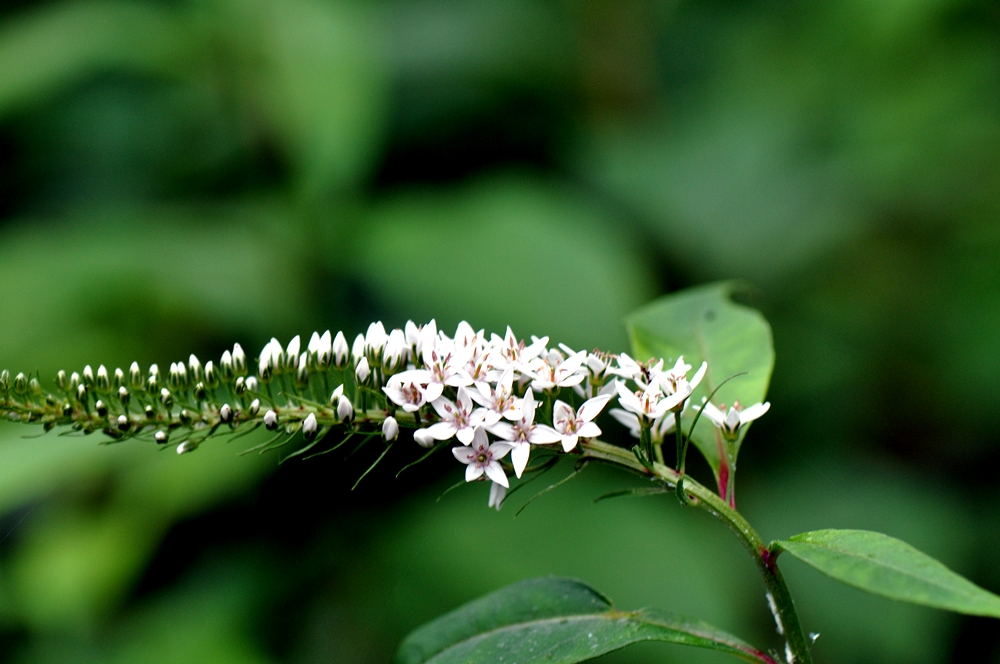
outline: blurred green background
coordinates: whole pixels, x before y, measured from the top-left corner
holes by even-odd
[[[593,0],[162,0],[11,1],[0,4],[0,365],[53,377],[58,368],[216,358],[236,340],[256,354],[266,340],[330,328],[356,334],[375,318],[397,326],[409,318],[551,336],[572,346],[625,350],[624,315],[657,295],[715,279],[744,278],[774,329],[777,358],[769,413],[743,446],[740,505],[768,540],[822,527],[868,527],[905,539],[993,591],[1000,591],[1000,225],[1000,8],[986,0],[695,1]],[[591,503],[593,497],[632,481],[599,468],[537,501],[515,520],[523,493],[499,514],[488,510],[482,484],[438,497],[461,473],[445,456],[395,478],[403,453],[348,490],[372,459],[327,457],[279,466],[277,456],[235,456],[251,442],[209,444],[184,458],[137,443],[113,446],[3,424],[0,437],[0,661],[15,662],[387,662],[407,631],[468,599],[517,579],[552,573],[583,577],[625,608],[655,606],[699,616],[758,644],[779,645],[754,569],[734,538],[706,516],[682,510],[670,497]],[[817,662],[1000,662],[998,623],[897,604],[848,589],[789,559],[784,566],[807,630],[819,632]],[[607,656],[608,662],[728,662],[712,655],[650,644]]]

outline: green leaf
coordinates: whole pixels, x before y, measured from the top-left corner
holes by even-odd
[[[581,582],[566,578],[546,577],[512,584],[469,603],[417,629],[404,640],[397,654],[395,664],[466,664],[506,661],[528,664],[543,662],[547,664],[568,664],[589,660],[639,641],[661,641],[713,649],[731,654],[748,661],[775,663],[766,654],[704,623],[669,613],[651,610],[624,612],[615,609],[609,600]]]
[[[954,572],[938,561],[899,540],[880,533],[860,530],[822,530],[796,535],[788,540],[775,542],[780,548],[834,579],[868,592],[900,601],[974,615],[1000,617],[1000,597],[981,588]]]
[[[712,401],[732,405],[736,400],[747,406],[763,401],[766,395],[774,363],[774,352],[770,326],[759,312],[733,302],[730,297],[738,286],[732,282],[721,282],[691,289],[661,298],[631,314],[626,322],[636,360],[644,361],[652,357],[663,358],[669,363],[681,355],[696,370],[703,360],[709,363],[707,375],[693,395],[692,402],[699,403],[702,397],[706,397],[726,378],[742,372],[747,374],[735,378],[721,388]],[[706,418],[700,418],[692,440],[706,458],[718,478],[721,446],[713,426]],[[744,427],[734,449],[737,455],[748,426]]]

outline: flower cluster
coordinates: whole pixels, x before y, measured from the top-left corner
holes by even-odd
[[[509,327],[504,336],[488,335],[464,322],[449,336],[432,321],[424,326],[408,322],[403,328],[387,331],[380,321],[372,324],[349,345],[344,333],[313,333],[306,345],[297,336],[286,345],[272,338],[251,363],[239,344],[224,352],[219,363],[201,363],[196,356],[172,364],[165,376],[155,364],[144,373],[136,362],[128,370],[85,367],[81,373],[58,372],[56,394],[44,393],[37,378],[0,373],[0,406],[8,419],[42,423],[48,428],[67,424],[87,434],[99,430],[116,439],[149,437],[162,445],[178,432],[177,453],[191,452],[221,427],[271,430],[284,442],[258,446],[264,451],[282,445],[300,433],[310,450],[332,432],[382,439],[387,446],[398,438],[401,426],[413,429],[413,438],[420,446],[436,450],[454,441],[451,454],[466,467],[466,481],[491,481],[490,505],[499,509],[510,486],[510,476],[523,477],[536,450],[550,450],[549,454],[574,453],[583,442],[603,434],[596,421],[612,399],[618,403],[609,413],[634,435],[658,446],[676,427],[695,390],[706,375],[706,362],[691,375],[692,366],[679,357],[668,369],[662,359],[641,363],[624,354],[578,351],[545,338],[518,339]],[[728,441],[736,438],[741,427],[765,413],[768,403],[725,412],[707,402],[698,407]]]

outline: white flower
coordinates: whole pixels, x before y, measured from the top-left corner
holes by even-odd
[[[426,387],[430,379],[429,372],[422,370],[410,370],[391,376],[382,390],[393,402],[402,407],[405,412],[414,412],[420,409],[427,401],[430,386]],[[441,386],[435,384],[434,399],[441,396]]]
[[[423,428],[415,431],[413,436],[418,445],[424,448],[432,448],[437,440],[429,434],[428,430]]]
[[[490,492],[488,507],[495,507],[497,511],[499,511],[506,496],[507,491],[507,487],[492,481]]]
[[[459,387],[457,397],[457,401],[453,403],[445,397],[440,397],[431,404],[442,419],[428,428],[428,433],[437,440],[447,440],[456,436],[460,442],[468,444],[473,438],[475,430],[483,422],[484,411],[480,409],[474,409],[472,400],[466,387]]]
[[[485,429],[477,426],[468,446],[453,448],[452,452],[459,461],[467,465],[466,476],[466,481],[470,482],[478,479],[485,474],[489,479],[505,488],[509,487],[509,482],[499,462],[511,449],[511,444],[497,442],[490,445]]]
[[[659,373],[658,381],[667,396],[665,402],[669,410],[677,410],[691,395],[703,378],[707,370],[707,362],[703,362],[699,369],[691,380],[687,380],[687,372],[691,370],[691,365],[684,363],[683,357],[679,357],[673,368],[668,371]]]
[[[718,408],[710,403],[706,403],[701,406],[701,411],[722,433],[725,438],[732,440],[736,438],[740,429],[747,424],[759,418],[768,411],[770,406],[769,402],[758,403],[743,410],[738,401],[729,409],[728,413],[724,413],[725,406]]]
[[[350,350],[347,344],[346,339],[342,331],[338,331],[338,332],[334,339],[333,344],[334,363],[336,367],[341,369],[347,366]]]
[[[386,441],[393,441],[398,437],[399,429],[397,420],[393,416],[389,416],[383,421],[382,430],[383,436]]]
[[[517,339],[509,326],[503,339],[494,334],[491,339],[491,346],[493,347],[491,360],[494,366],[501,370],[510,367],[519,370],[529,362],[545,351],[549,338],[545,337],[538,339],[526,348],[524,342]]]
[[[553,410],[553,421],[555,430],[560,434],[564,451],[568,453],[577,446],[578,438],[592,438],[601,435],[601,429],[592,421],[600,412],[610,399],[610,396],[599,396],[584,402],[576,412],[570,405],[560,400],[556,401]]]
[[[580,370],[588,354],[584,351],[570,355],[564,359],[558,351],[551,351],[546,358],[533,360],[527,373],[532,379],[531,388],[540,391],[551,390],[558,387],[572,387],[580,384],[587,376]]]
[[[438,384],[443,391],[444,386],[459,387],[467,387],[473,384],[472,378],[459,368],[465,363],[460,359],[449,353],[442,355],[436,350],[425,351],[424,358],[426,370],[430,373],[430,384]]]
[[[531,444],[548,444],[560,442],[563,436],[549,426],[534,424],[535,408],[536,404],[531,391],[529,389],[521,403],[521,417],[514,423],[499,422],[490,427],[490,432],[511,443],[512,449],[511,458],[517,477],[520,478],[529,460]]]
[[[487,382],[477,382],[475,391],[471,391],[471,397],[481,406],[485,408],[484,422],[485,426],[492,426],[503,418],[513,421],[518,420],[521,415],[518,400],[513,392],[513,383],[514,371],[509,366],[497,382],[496,387],[491,387]]]
[[[670,410],[668,403],[656,385],[651,385],[648,389],[637,392],[631,392],[622,381],[616,381],[616,386],[619,396],[619,402],[624,409],[650,421],[658,419]]]

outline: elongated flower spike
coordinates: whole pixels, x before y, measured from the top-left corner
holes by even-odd
[[[607,410],[647,447],[661,444],[707,371],[704,363],[690,379],[690,367],[681,358],[668,370],[660,358],[639,364],[626,355],[577,351],[561,343],[549,348],[549,337],[532,337],[528,344],[507,328],[505,336],[490,335],[463,321],[450,337],[433,320],[422,326],[409,321],[404,329],[388,330],[376,321],[349,346],[344,332],[311,333],[305,346],[297,335],[284,346],[272,337],[248,371],[246,355],[238,343],[223,353],[219,362],[201,363],[196,356],[170,364],[169,374],[153,364],[145,375],[137,363],[110,375],[106,367],[57,374],[58,392],[47,396],[35,377],[0,372],[0,417],[52,427],[70,426],[84,433],[104,432],[118,441],[133,438],[164,444],[174,436],[179,453],[193,452],[221,428],[251,432],[261,427],[276,432],[274,447],[286,444],[299,431],[310,446],[331,439],[333,448],[355,434],[361,446],[372,440],[397,441],[403,428],[411,429],[415,443],[431,451],[450,446],[472,481],[489,479],[490,507],[501,507],[512,477],[520,478],[535,469],[528,467],[533,447],[545,446],[551,454],[586,454],[605,428],[601,415]],[[703,412],[729,438],[766,411],[767,403],[725,413],[706,403]],[[651,464],[652,453],[642,457]]]

